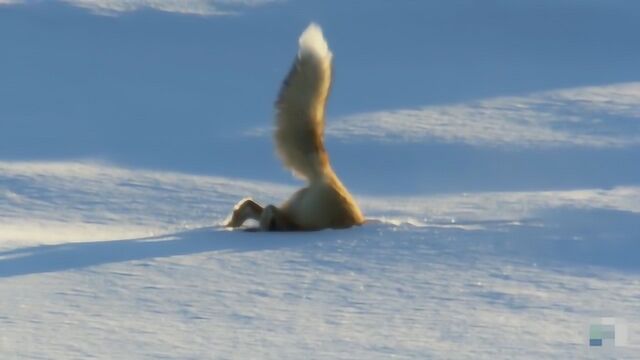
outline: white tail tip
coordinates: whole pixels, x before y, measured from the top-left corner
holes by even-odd
[[[311,23],[302,34],[299,39],[299,56],[310,55],[322,58],[330,57],[331,55],[328,45],[323,35],[322,30],[316,23]]]

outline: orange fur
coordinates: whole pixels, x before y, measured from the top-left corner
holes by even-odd
[[[307,186],[293,194],[285,203],[278,207],[272,205],[262,208],[251,200],[244,200],[236,206],[227,226],[234,227],[241,226],[246,219],[254,219],[259,221],[261,230],[315,230],[327,228],[344,228],[364,223],[364,219],[358,206],[331,167],[323,142],[325,108],[331,85],[332,55],[319,27],[312,23],[302,34],[299,41],[300,49],[292,67],[282,86],[276,105],[276,123],[275,140],[277,151],[285,166],[291,169],[295,175],[306,180]]]

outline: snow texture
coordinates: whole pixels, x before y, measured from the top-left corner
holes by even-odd
[[[279,0],[54,0],[77,7],[86,9],[97,15],[115,16],[124,13],[145,9],[149,9],[172,13],[206,16],[227,15],[235,13],[228,8],[264,5]],[[30,0],[0,0],[0,5],[25,4]]]
[[[2,321],[10,331],[3,332],[0,350],[8,358],[268,358],[435,358],[522,357],[524,348],[530,358],[565,358],[590,354],[584,339],[590,320],[613,312],[633,325],[640,323],[639,243],[640,227],[640,187],[546,192],[457,194],[431,197],[359,197],[370,222],[357,229],[296,234],[225,231],[219,225],[238,198],[251,193],[261,202],[275,202],[293,190],[289,186],[216,177],[124,169],[103,164],[71,163],[5,163],[0,163],[1,197],[0,277]],[[616,349],[616,354],[630,356],[639,350],[629,347]]]

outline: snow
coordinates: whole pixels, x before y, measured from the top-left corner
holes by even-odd
[[[53,163],[1,162],[4,199],[0,208],[3,229],[0,256],[1,293],[2,322],[12,331],[2,333],[2,353],[15,358],[304,358],[436,358],[520,357],[524,348],[529,358],[588,356],[584,335],[591,319],[613,312],[631,324],[640,324],[640,280],[637,275],[640,227],[640,187],[551,192],[464,194],[417,198],[359,196],[358,200],[373,220],[357,229],[296,234],[227,231],[218,226],[242,194],[252,194],[262,202],[277,202],[293,189],[287,186],[225,178],[119,168],[111,165],[70,162]],[[615,349],[620,356],[632,356],[632,347]]]
[[[640,144],[639,128],[640,106],[640,83],[626,83],[613,85],[558,90],[516,97],[503,97],[473,102],[469,104],[443,105],[411,110],[405,109],[374,113],[366,113],[340,119],[327,131],[332,136],[349,139],[362,137],[375,138],[386,141],[407,141],[416,142],[428,140],[438,140],[448,142],[461,142],[477,145],[501,146],[509,145],[517,147],[546,146],[619,147]]]
[[[337,2],[308,3],[273,1],[101,1],[33,2],[0,0],[0,37],[7,46],[0,72],[7,86],[1,86],[0,147],[0,358],[5,359],[530,359],[607,358],[640,359],[640,85],[636,67],[640,53],[624,30],[637,24],[620,14],[632,14],[638,5],[542,1],[509,6],[371,2],[367,11]],[[280,82],[296,52],[296,39],[311,21],[318,21],[335,56],[335,85],[328,109],[327,145],[334,167],[361,206],[369,222],[358,228],[300,233],[264,233],[228,230],[221,226],[236,202],[249,195],[262,204],[279,204],[300,186],[278,163],[270,136],[271,105]],[[589,326],[611,317],[628,325],[627,345],[613,348],[589,347]]]
[[[222,1],[208,0],[182,0],[178,1],[172,0],[57,0],[57,1],[81,8],[87,9],[96,15],[109,16],[115,16],[119,14],[149,9],[172,13],[206,16],[232,15],[234,12],[227,9],[229,7],[258,6],[275,0],[226,0]],[[30,0],[0,0],[0,5],[5,4],[17,4],[26,3]]]

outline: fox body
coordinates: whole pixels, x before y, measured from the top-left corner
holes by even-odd
[[[295,175],[307,181],[307,186],[294,193],[285,203],[278,207],[269,205],[264,208],[250,199],[246,199],[237,204],[226,226],[239,228],[248,218],[259,221],[261,230],[270,231],[301,230],[317,230],[327,228],[344,228],[364,223],[364,218],[355,201],[341,182],[331,167],[323,142],[325,106],[330,90],[332,74],[332,55],[320,29],[316,24],[311,24],[299,38],[299,50],[289,74],[285,79],[276,102],[276,119],[275,142],[277,151],[285,166],[293,171]]]

